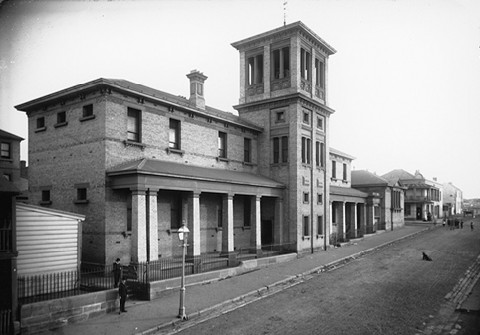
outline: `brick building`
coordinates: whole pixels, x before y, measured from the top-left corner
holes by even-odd
[[[102,78],[62,90],[16,106],[18,110],[27,112],[29,125],[29,198],[32,203],[86,215],[83,225],[83,262],[108,264],[118,257],[124,262],[154,260],[180,253],[175,231],[184,223],[189,227],[189,255],[214,252],[233,257],[240,249],[259,254],[266,245],[301,252],[327,248],[331,231],[330,202],[331,164],[327,164],[329,156],[329,117],[334,112],[328,105],[328,58],[336,51],[300,21],[231,44],[240,52],[240,97],[236,115],[207,106],[206,75],[195,70],[187,75],[191,93],[188,99],[124,80]],[[362,206],[357,215],[367,225],[368,211]],[[364,193],[352,190],[354,197],[367,199]]]

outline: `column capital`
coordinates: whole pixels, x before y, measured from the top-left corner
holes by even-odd
[[[146,189],[140,188],[134,188],[136,189],[131,189],[132,195],[145,195],[146,193]]]
[[[188,197],[197,198],[199,198],[201,193],[201,191],[191,191],[188,195]]]

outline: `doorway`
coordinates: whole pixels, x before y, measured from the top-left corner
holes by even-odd
[[[266,245],[270,245],[273,244],[273,224],[272,220],[262,220],[261,223],[261,244],[262,246]]]

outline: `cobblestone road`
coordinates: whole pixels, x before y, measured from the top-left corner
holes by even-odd
[[[480,268],[477,264],[480,251],[480,235],[478,230],[472,232],[468,229],[449,230],[440,227],[426,232],[415,237],[395,243],[374,253],[368,254],[332,271],[321,273],[298,285],[225,314],[219,317],[196,324],[182,331],[181,335],[196,334],[384,334],[446,334],[467,335],[476,334],[477,316],[463,314],[456,310],[466,291],[475,280]],[[432,262],[422,261],[422,250],[431,256]]]

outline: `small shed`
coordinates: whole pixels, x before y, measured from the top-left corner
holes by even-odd
[[[81,257],[81,247],[82,229],[81,222],[85,219],[84,215],[76,214],[23,203],[16,203],[17,235],[17,248],[18,252],[17,265],[18,276],[30,276],[71,271],[77,271],[80,265]]]

